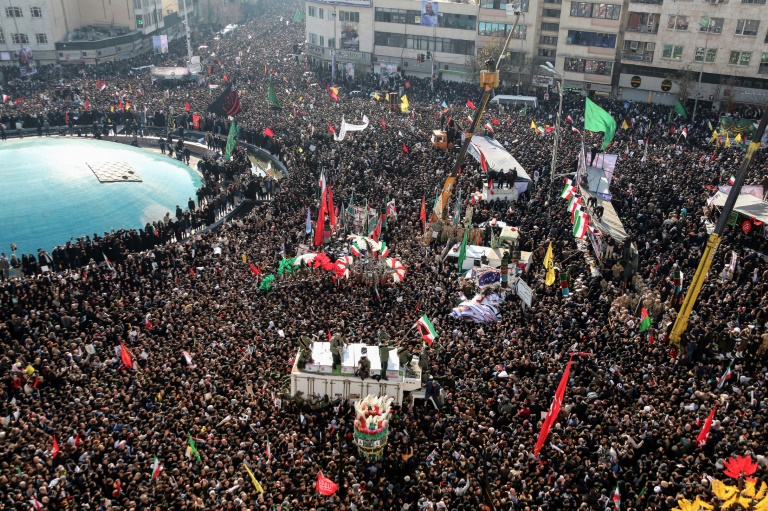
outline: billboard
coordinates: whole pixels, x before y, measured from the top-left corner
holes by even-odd
[[[27,47],[16,51],[20,69],[20,76],[23,77],[29,76],[35,74],[37,71],[37,67],[33,55],[31,48]]]
[[[344,79],[347,81],[353,81],[355,77],[355,64],[353,63],[345,63],[344,66]]]
[[[420,22],[421,26],[434,27],[438,27],[438,6],[437,2],[426,0],[422,0],[422,5]]]
[[[342,27],[341,36],[341,49],[359,51],[359,44],[358,23],[353,23],[345,22]]]
[[[157,36],[152,36],[152,41],[155,54],[156,53],[168,53],[168,39],[167,35],[161,35]]]

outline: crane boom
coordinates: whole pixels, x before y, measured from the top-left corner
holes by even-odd
[[[475,112],[471,126],[467,132],[451,172],[446,179],[441,193],[435,205],[434,214],[438,219],[443,218],[460,169],[465,159],[469,144],[474,133],[481,120],[490,98],[491,90],[499,85],[499,68],[508,48],[520,17],[520,11],[516,7],[516,15],[514,23],[508,34],[501,52],[495,64],[489,60],[490,69],[481,71],[480,84],[483,89],[483,94]]]
[[[696,302],[718,248],[722,240],[722,235],[735,205],[753,158],[755,151],[759,149],[762,137],[768,124],[768,114],[764,108],[763,116],[749,146],[745,157],[738,172],[735,177],[735,182],[730,191],[714,230],[708,239],[698,266],[677,316],[672,330],[670,334],[670,341],[678,346],[687,327],[691,312]]]

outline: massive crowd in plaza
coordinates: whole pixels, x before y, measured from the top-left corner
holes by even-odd
[[[431,146],[430,133],[450,117],[466,130],[467,100],[479,103],[478,85],[411,78],[406,92],[413,114],[392,112],[387,103],[368,96],[379,87],[378,75],[361,75],[347,83],[290,55],[304,39],[304,23],[293,19],[300,2],[265,2],[230,35],[214,39],[213,28],[193,31],[193,46],[215,53],[205,86],[185,85],[169,90],[153,85],[145,65],[184,65],[186,49],[180,40],[169,53],[92,66],[40,67],[37,75],[4,83],[3,93],[24,101],[0,104],[0,123],[36,127],[41,118],[58,127],[70,120],[87,128],[95,121],[153,120],[168,116],[202,115],[205,131],[226,135],[228,122],[205,112],[221,90],[206,86],[234,80],[241,92],[241,140],[266,148],[286,164],[289,174],[251,214],[187,238],[162,219],[140,232],[119,231],[63,247],[50,262],[56,272],[40,274],[39,263],[27,262],[25,278],[3,278],[0,296],[0,507],[9,510],[50,509],[99,510],[477,510],[487,504],[498,510],[669,510],[682,498],[715,501],[710,483],[731,455],[750,455],[759,465],[755,478],[768,481],[768,268],[765,236],[728,227],[679,350],[668,343],[668,334],[681,298],[674,288],[673,273],[679,267],[691,281],[708,235],[702,220],[709,197],[737,171],[746,152],[735,143],[729,149],[709,142],[718,115],[701,111],[693,124],[665,106],[596,99],[618,122],[629,121],[607,152],[621,153],[612,184],[612,202],[629,236],[603,265],[602,277],[592,277],[572,235],[570,217],[549,175],[553,134],[533,131],[530,124],[553,124],[558,101],[554,94],[535,108],[487,111],[496,139],[505,145],[527,171],[542,176],[518,202],[477,202],[473,223],[496,218],[520,229],[520,248],[535,255],[526,279],[535,292],[533,307],[525,312],[513,296],[501,308],[499,321],[481,325],[449,318],[460,292],[455,265],[442,262],[443,241],[425,241],[419,212],[424,196],[428,205],[454,164],[454,155]],[[442,407],[418,400],[394,408],[389,444],[380,462],[362,460],[352,442],[352,409],[349,402],[292,396],[285,386],[301,334],[323,339],[328,331],[345,335],[347,342],[374,342],[379,330],[405,342],[415,354],[428,349],[428,372],[446,391]],[[261,290],[249,264],[273,274],[283,254],[293,255],[305,238],[306,207],[316,219],[318,180],[324,169],[338,206],[366,201],[379,208],[394,198],[398,219],[390,218],[381,236],[409,269],[405,282],[377,290],[311,271],[276,280],[270,291]],[[244,158],[235,158],[233,174],[206,171],[206,190],[188,206],[225,208],[241,198],[237,178],[251,168]],[[574,358],[561,414],[539,456],[532,450],[569,356],[575,350],[592,356]],[[574,279],[569,297],[544,282],[541,261],[551,241],[557,262],[570,257]],[[469,158],[457,182],[466,207],[482,183],[481,165]],[[580,148],[580,135],[563,128],[558,168],[571,168]],[[433,320],[441,341],[427,348],[411,327],[424,312]],[[366,114],[371,126],[337,143],[328,127],[360,120]],[[55,102],[59,77],[89,103],[89,109]],[[584,97],[567,92],[562,112],[583,127]],[[766,155],[757,152],[746,183],[768,185]],[[314,489],[319,471],[341,486],[328,498]],[[639,298],[652,316],[654,336],[639,332]],[[699,431],[716,402],[718,409],[705,445],[697,445]],[[126,369],[116,348],[122,344],[135,355],[135,368]],[[265,492],[257,492],[243,466],[249,464]],[[638,251],[636,271],[626,270],[632,244]],[[283,108],[267,102],[270,79]],[[188,455],[188,437],[195,438],[200,460]],[[109,112],[120,102],[131,102],[132,110]],[[589,148],[603,135],[584,133]],[[336,102],[326,87],[342,85]],[[153,479],[155,456],[163,470]],[[730,365],[732,376],[720,385],[720,379]]]

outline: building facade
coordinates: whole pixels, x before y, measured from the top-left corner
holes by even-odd
[[[336,66],[338,73],[398,72],[421,77],[431,76],[452,80],[474,80],[477,66],[473,60],[483,46],[499,47],[513,26],[516,9],[522,13],[509,47],[512,76],[502,81],[513,85],[523,79],[541,87],[552,85],[552,77],[538,67],[548,61],[563,75],[565,87],[591,94],[603,94],[626,99],[672,104],[683,96],[700,103],[699,108],[721,108],[730,103],[765,103],[768,99],[768,8],[765,0],[614,0],[610,3],[558,0],[520,0],[513,6],[505,0],[463,0],[459,2],[414,0],[305,0],[307,56],[314,65]]]
[[[92,64],[131,57],[153,50],[153,36],[165,36],[170,41],[184,34],[183,19],[184,1],[191,25],[197,20],[196,11],[199,7],[200,0],[130,0],[108,3],[102,0],[0,0],[0,65],[18,65],[20,51],[30,49],[36,64],[65,63],[81,63]]]

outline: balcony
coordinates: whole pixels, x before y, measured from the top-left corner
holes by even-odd
[[[634,61],[639,62],[649,63],[653,62],[653,53],[647,54],[639,53],[628,51],[622,51],[622,60]]]
[[[768,63],[761,63],[758,70],[758,74],[768,74]]]
[[[633,27],[629,26],[625,27],[627,32],[631,32],[651,34],[657,34],[659,26],[658,24],[650,26],[644,25]]]
[[[661,5],[663,4],[663,0],[630,0],[630,3],[637,3],[646,4]]]

